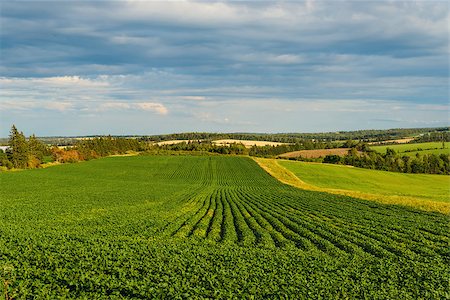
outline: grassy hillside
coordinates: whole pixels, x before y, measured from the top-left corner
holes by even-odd
[[[442,298],[448,295],[450,267],[448,216],[325,193],[304,191],[282,184],[267,174],[251,159],[238,157],[140,156],[107,158],[93,161],[28,171],[0,173],[0,246],[1,292],[14,299],[29,298],[136,298],[219,298],[311,298],[316,299],[357,298],[399,299]]]
[[[381,153],[385,153],[387,148],[393,149],[397,152],[405,155],[414,156],[418,151],[422,154],[439,154],[444,153],[450,155],[450,142],[445,142],[445,149],[442,149],[442,142],[429,142],[427,143],[422,143],[402,144],[394,145],[372,146],[370,147],[371,149]]]
[[[286,161],[279,161],[280,164],[291,171],[306,183],[320,187],[327,188],[352,190],[369,193],[387,195],[393,195],[414,197],[438,201],[450,202],[450,176],[442,175],[418,174],[408,174],[391,172],[357,168],[347,166],[324,164]]]

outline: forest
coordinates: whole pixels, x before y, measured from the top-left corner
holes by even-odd
[[[324,163],[343,164],[363,168],[396,172],[409,173],[444,174],[450,174],[450,168],[449,155],[445,154],[435,155],[437,154],[426,154],[422,155],[418,153],[413,157],[406,155],[400,155],[388,147],[386,154],[383,154],[373,151],[366,152],[362,155],[358,155],[356,149],[352,148],[347,156],[328,155],[323,158],[322,162]]]
[[[287,143],[300,143],[306,140],[320,141],[324,142],[354,140],[372,141],[382,141],[400,138],[407,136],[412,136],[434,132],[446,132],[450,131],[450,127],[439,127],[437,128],[404,128],[381,130],[369,130],[343,131],[319,133],[231,133],[199,133],[195,132],[160,135],[153,135],[142,137],[143,140],[153,141],[182,140],[207,140],[228,139],[259,140]],[[447,132],[447,140],[450,137]]]

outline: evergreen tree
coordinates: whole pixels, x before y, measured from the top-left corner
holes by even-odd
[[[406,173],[410,173],[412,172],[411,167],[411,157],[406,155],[405,154],[402,158],[403,162],[403,172]]]
[[[44,155],[47,151],[46,146],[36,138],[34,134],[33,135],[29,137],[28,144],[29,154],[33,156],[41,162],[43,161]]]
[[[26,139],[23,133],[18,131],[14,124],[10,132],[8,144],[9,146],[7,153],[9,161],[11,162],[14,168],[26,168],[28,164],[28,154],[29,156],[28,145]]]

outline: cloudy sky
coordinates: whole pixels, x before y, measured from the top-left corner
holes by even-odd
[[[151,134],[192,131],[225,132],[314,132],[373,128],[432,127],[449,125],[449,5],[447,1],[390,1],[220,2],[80,1],[76,2],[50,1],[1,1],[0,112],[0,136],[7,136],[12,123],[28,135],[34,133],[40,136],[102,134]]]

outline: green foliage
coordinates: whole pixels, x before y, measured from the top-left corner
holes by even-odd
[[[450,142],[450,130],[449,132],[447,128],[447,131],[444,130],[426,133],[422,134],[418,137],[414,139],[414,141],[419,143],[432,142],[441,142],[439,143],[446,142]]]
[[[303,181],[307,183],[318,187],[349,190],[377,194],[392,196],[404,196],[437,201],[450,202],[450,193],[449,189],[450,177],[445,175],[417,174],[406,174],[350,167],[337,165],[297,162],[277,160],[277,162],[292,172]]]
[[[323,160],[323,164],[324,163],[339,164],[341,161],[341,157],[338,155],[326,155]]]
[[[322,159],[310,160],[312,159],[305,159],[301,157],[291,158],[291,160],[312,161],[335,164],[343,164],[363,168],[406,173],[444,174],[450,174],[450,153],[441,153],[439,154],[431,153],[420,155],[424,152],[414,152],[415,156],[406,155],[406,152],[397,153],[394,149],[388,146],[385,150],[385,153],[380,153],[375,151],[371,151],[360,154],[356,150],[358,147],[351,148],[348,154],[344,156],[332,155],[327,155]],[[406,150],[410,148],[402,148]]]
[[[10,132],[8,144],[9,148],[7,151],[8,160],[9,160],[14,168],[25,168],[28,166],[29,154],[29,150],[27,142],[25,137],[23,133],[18,131],[14,124]]]
[[[2,156],[1,160],[0,161],[0,166],[5,167],[7,169],[12,169],[14,167],[10,160],[7,160],[9,159],[5,156]]]
[[[150,141],[185,140],[197,140],[210,141],[220,139],[236,139],[247,140],[280,142],[287,143],[301,143],[307,140],[312,141],[328,142],[335,141],[358,140],[367,141],[380,141],[391,140],[406,137],[416,136],[421,135],[416,140],[421,140],[421,137],[426,138],[428,134],[432,134],[444,132],[448,132],[450,127],[443,127],[441,128],[402,128],[382,130],[369,130],[347,131],[316,133],[276,133],[272,134],[264,133],[219,133],[197,132],[191,132],[174,134],[143,136],[111,136],[114,138],[123,138],[138,139],[144,141]],[[98,138],[102,136],[67,137],[39,137],[40,140],[47,144],[62,146],[70,146],[74,145],[82,138]],[[0,143],[6,143],[4,139],[0,138]]]
[[[6,151],[6,155],[0,154],[0,166],[3,166],[9,169],[16,168],[20,169],[29,168],[34,168],[39,167],[43,160],[45,155],[49,155],[50,152],[48,147],[40,141],[33,135],[29,137],[28,142],[27,140],[22,132],[19,132],[14,124],[11,129],[8,144],[9,147]]]
[[[223,154],[242,155],[248,154],[248,151],[244,145],[240,143],[233,143],[226,145],[216,145],[209,141],[203,141],[199,140],[197,141],[193,141],[162,145],[152,145],[149,150],[152,152],[156,151],[159,152],[169,151],[170,152],[176,151],[187,152],[197,152],[210,153]]]
[[[42,164],[44,160],[44,156],[50,154],[50,151],[48,147],[36,138],[34,134],[33,135],[29,137],[27,145],[29,154],[28,159],[28,167],[30,168],[34,168],[38,167]]]
[[[83,164],[63,165],[45,169],[0,174],[1,185],[0,194],[0,273],[3,283],[8,282],[6,294],[15,299],[28,298],[163,298],[178,299],[186,298],[246,299],[257,298],[362,299],[442,299],[449,296],[449,235],[448,216],[322,193],[303,191],[280,183],[266,173],[248,158],[216,156],[137,156],[98,159]]]
[[[418,151],[422,154],[429,154],[424,151],[431,150],[438,150],[431,153],[438,154],[438,155],[442,153],[446,154],[450,154],[450,142],[444,142],[444,149],[442,146],[442,142],[427,142],[425,143],[415,143],[399,144],[389,145],[375,146],[371,146],[370,149],[383,154],[387,152],[387,148],[394,150],[398,153],[400,153],[403,155],[415,156]]]
[[[382,130],[369,130],[347,131],[316,133],[278,133],[274,134],[258,133],[217,133],[195,132],[161,135],[155,135],[142,137],[143,140],[159,141],[176,140],[205,140],[210,141],[220,139],[230,139],[270,141],[274,142],[293,143],[302,143],[306,140],[324,142],[354,140],[373,141],[381,141],[394,139],[422,134],[426,135],[430,132],[436,132],[449,131],[447,126],[442,128],[410,128],[406,129],[402,128]]]
[[[294,143],[296,144],[289,144],[274,146],[267,145],[265,146],[254,146],[250,149],[249,154],[250,156],[265,157],[274,157],[274,156],[289,152],[303,150],[321,149],[328,148],[334,148],[339,146],[337,144],[318,142],[314,142],[306,140],[305,141]]]
[[[105,137],[101,137],[82,140],[78,141],[75,145],[74,149],[78,151],[83,160],[87,160],[98,157],[102,157],[110,155],[119,154],[123,154],[129,151],[141,151],[146,150],[146,144],[135,139],[119,138],[114,138],[110,136]]]

